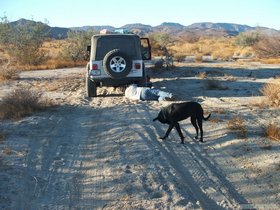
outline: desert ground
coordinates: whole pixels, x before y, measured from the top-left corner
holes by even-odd
[[[176,101],[157,102],[153,101],[133,101],[126,99],[120,89],[102,87],[98,91],[98,97],[87,99],[84,82],[85,68],[31,71],[21,72],[17,80],[0,84],[0,100],[15,88],[28,88],[40,91],[57,105],[19,120],[1,120],[0,130],[3,135],[0,145],[0,209],[7,209],[280,209],[280,151],[279,142],[264,137],[264,127],[272,123],[280,124],[280,109],[260,106],[260,102],[267,99],[259,93],[262,86],[280,74],[280,66],[255,63],[245,63],[239,64],[222,62],[194,64],[184,63],[173,69],[167,70],[147,69],[154,87],[173,93]],[[152,120],[161,108],[173,102],[196,101],[202,104],[206,114],[212,112],[211,118],[204,122],[204,144],[194,140],[195,131],[188,119],[180,123],[185,139],[185,145],[181,144],[177,131],[173,129],[168,139],[164,140],[159,139],[168,127]],[[229,130],[227,126],[229,121],[237,117],[243,118],[245,133],[241,134],[237,131]],[[207,88],[208,79],[219,81],[219,87],[212,89]]]

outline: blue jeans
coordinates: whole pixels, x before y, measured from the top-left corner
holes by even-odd
[[[141,92],[141,94],[140,99],[143,100],[157,100],[159,101],[166,100],[166,98],[171,98],[172,96],[172,94],[167,92],[162,91],[158,89],[144,88],[143,89]]]

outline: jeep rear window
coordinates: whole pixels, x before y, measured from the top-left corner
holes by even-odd
[[[126,36],[103,36],[99,38],[97,42],[96,55],[96,60],[102,60],[106,54],[110,51],[115,49],[119,49],[123,52],[129,56],[133,59],[136,59],[137,55],[136,48],[137,50],[137,48],[134,37]]]

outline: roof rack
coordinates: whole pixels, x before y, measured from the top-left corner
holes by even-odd
[[[133,34],[132,32],[125,28],[118,28],[113,31],[107,30],[109,29],[104,29],[100,30],[100,34]]]

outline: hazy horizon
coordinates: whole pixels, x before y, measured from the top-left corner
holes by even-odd
[[[89,0],[83,0],[70,2],[65,0],[58,1],[52,0],[39,2],[35,0],[0,0],[0,17],[7,16],[9,21],[15,21],[21,18],[44,22],[47,20],[48,24],[53,27],[79,27],[84,26],[107,25],[116,27],[120,27],[126,24],[132,24],[139,23],[147,25],[156,26],[164,22],[178,23],[185,26],[195,23],[201,22],[224,23],[228,23],[252,26],[252,27],[261,26],[280,30],[280,15],[279,11],[280,5],[280,1],[276,0],[218,0],[173,0],[171,4],[161,0],[150,1],[146,0],[139,1],[123,0],[113,1],[113,0],[93,2]]]

